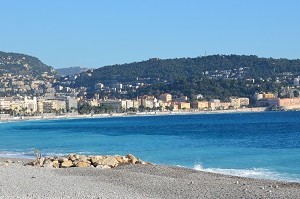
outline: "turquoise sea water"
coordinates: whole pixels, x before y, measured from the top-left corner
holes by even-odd
[[[62,155],[70,153],[93,154],[117,154],[124,155],[131,153],[146,161],[162,164],[182,166],[200,170],[248,177],[272,179],[300,182],[300,112],[265,112],[263,113],[249,113],[186,115],[152,116],[117,117],[107,118],[48,120],[16,122],[0,123],[0,156],[11,157],[33,157],[33,151],[36,146],[43,155]]]

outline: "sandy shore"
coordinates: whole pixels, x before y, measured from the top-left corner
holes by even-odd
[[[56,169],[27,166],[23,166],[24,162],[29,160],[15,160],[9,163],[5,163],[6,158],[0,158],[0,198],[140,198],[207,198],[298,198],[300,194],[300,183],[292,183],[242,178],[209,173],[176,167],[145,165],[132,165],[122,166],[112,169],[80,168]]]

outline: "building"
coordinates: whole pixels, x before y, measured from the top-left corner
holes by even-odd
[[[242,106],[240,107],[245,106],[245,107],[249,106],[250,102],[249,98],[239,98],[240,102],[240,106]]]
[[[279,106],[279,98],[264,98],[256,101],[256,105],[260,107],[267,107],[265,106],[274,107]]]
[[[78,107],[78,102],[76,98],[75,97],[71,97],[69,95],[66,99],[66,111],[68,112],[72,112],[77,111]]]
[[[210,110],[216,110],[220,108],[220,103],[221,103],[219,99],[211,99],[208,104],[209,111]]]
[[[57,100],[44,100],[43,103],[43,113],[47,113],[62,112],[66,112],[66,103],[65,101]]]
[[[0,110],[7,110],[11,109],[11,104],[13,99],[11,98],[13,97],[1,97],[0,100]]]
[[[263,98],[271,99],[276,97],[275,96],[273,93],[267,92],[269,93],[264,93],[263,96]]]
[[[122,101],[120,100],[101,100],[100,103],[100,105],[104,105],[108,107],[111,107],[114,111],[119,112],[122,108]]]
[[[279,104],[280,108],[287,110],[298,109],[300,109],[300,98],[285,98],[283,99],[279,99]]]
[[[240,103],[240,99],[236,97],[230,97],[230,102],[232,107],[236,109],[239,108],[240,108],[241,104]]]
[[[207,110],[209,106],[209,105],[208,101],[197,101],[192,103],[192,108],[202,110]]]
[[[159,99],[163,101],[164,102],[171,102],[172,100],[172,95],[167,93],[160,95]]]
[[[190,103],[188,102],[178,102],[178,109],[185,109],[189,110],[191,107],[190,108]]]
[[[229,102],[220,102],[220,106],[219,109],[223,110],[227,110],[231,107],[231,103]]]
[[[37,112],[37,99],[38,98],[34,97],[31,99],[26,96],[24,98],[24,108],[25,108],[27,113],[33,113]]]

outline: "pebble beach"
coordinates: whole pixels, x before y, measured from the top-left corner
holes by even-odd
[[[0,165],[0,198],[140,198],[225,198],[298,198],[300,194],[300,183],[283,182],[267,180],[262,180],[236,177],[204,172],[183,168],[148,164],[124,165],[109,169],[87,168],[51,168],[28,166],[24,166],[30,160],[22,159],[14,159],[0,158]]]

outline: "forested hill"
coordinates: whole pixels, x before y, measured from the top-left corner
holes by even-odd
[[[186,79],[199,77],[217,70],[237,70],[240,68],[246,68],[242,74],[242,78],[252,78],[254,79],[263,77],[264,78],[273,78],[282,73],[287,72],[291,72],[294,74],[299,74],[300,70],[300,60],[277,59],[269,58],[258,58],[257,56],[235,55],[211,55],[213,56],[208,56],[193,58],[160,59],[150,59],[146,61],[130,63],[129,64],[115,65],[102,67],[92,71],[87,71],[81,74],[81,78],[77,79],[76,85],[86,86],[90,87],[99,82],[116,81],[125,83],[134,81],[138,78],[147,78],[165,80],[165,82],[172,82],[177,79]]]
[[[8,53],[0,51],[0,75],[7,73],[9,73],[13,75],[26,75],[33,76],[37,77],[46,72],[49,74],[47,75],[52,75],[56,74],[55,70],[51,67],[45,64],[38,59],[38,58],[22,54],[14,53]]]

